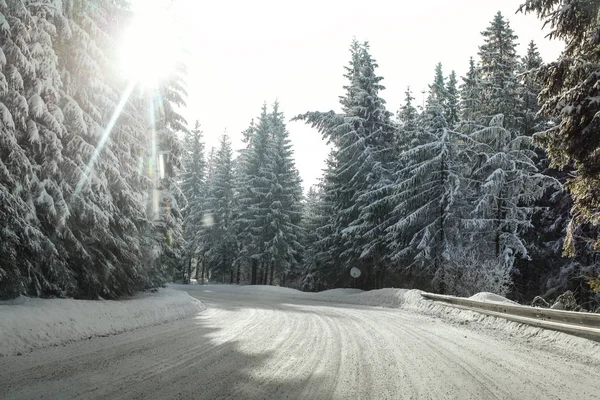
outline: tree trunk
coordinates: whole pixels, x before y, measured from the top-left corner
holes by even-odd
[[[497,258],[499,257],[500,253],[500,248],[501,228],[502,210],[503,206],[501,197],[498,201],[497,222],[497,228],[495,242],[495,254]],[[500,192],[499,197],[503,196],[502,195],[502,192]]]
[[[263,284],[264,266],[262,262],[261,263],[259,269],[258,276],[258,280],[257,284],[260,285],[262,285]]]
[[[202,284],[204,284],[205,280],[205,266],[203,261],[202,263],[201,280]]]
[[[237,270],[236,283],[236,284],[240,284],[240,275],[241,263],[238,262]]]
[[[267,285],[268,281],[269,269],[269,265],[267,262],[264,266],[265,268],[262,282],[260,283],[263,285]]]
[[[232,267],[230,271],[230,284],[233,284],[234,282],[234,268]]]
[[[440,287],[440,292],[445,294],[446,288],[446,279],[444,267],[445,267],[442,263],[442,254],[444,250],[445,234],[445,224],[444,226],[445,220],[446,194],[443,195],[443,200],[440,205],[440,246],[435,246],[437,250],[438,247],[441,252],[436,251],[435,258],[436,256],[436,273],[441,272]],[[445,160],[442,154],[441,175],[441,187],[444,188],[445,178]]]
[[[286,285],[286,278],[287,274],[283,273],[282,276],[282,286],[285,287]]]
[[[274,273],[275,266],[274,263],[272,263],[270,273],[269,285],[273,285],[273,281]]]
[[[199,271],[200,273],[199,264],[200,263],[199,259],[196,259],[195,277],[196,280],[200,279],[199,278]]]
[[[190,256],[188,264],[187,281],[189,283],[191,283],[192,267],[192,259]]]
[[[256,285],[257,283],[257,274],[258,264],[257,260],[253,259],[251,261],[251,283],[252,285]]]

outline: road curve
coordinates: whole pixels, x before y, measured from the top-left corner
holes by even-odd
[[[490,399],[600,399],[600,360],[573,357],[537,348],[510,338],[494,337],[437,319],[399,310],[318,302],[288,298],[282,295],[246,295],[232,287],[200,286],[188,293],[206,303],[208,309],[197,316],[167,324],[138,330],[110,337],[96,338],[64,346],[40,350],[22,356],[0,357],[0,398],[15,399],[49,398],[140,399]]]

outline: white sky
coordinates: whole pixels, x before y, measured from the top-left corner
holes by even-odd
[[[480,32],[486,28],[499,9],[508,19],[519,38],[521,55],[530,40],[535,40],[544,59],[550,61],[556,58],[562,49],[561,43],[548,41],[541,30],[542,23],[533,15],[514,14],[523,0],[451,0],[406,1],[362,0],[305,0],[295,3],[279,0],[230,1],[160,0],[170,5],[188,53],[188,106],[184,113],[191,126],[197,118],[202,125],[208,148],[217,144],[219,135],[227,128],[236,149],[241,147],[241,131],[247,128],[252,118],[257,117],[265,100],[269,105],[277,98],[287,118],[309,111],[339,111],[338,96],[343,95],[344,69],[349,60],[349,47],[353,37],[370,42],[372,54],[379,64],[378,74],[384,77],[383,83],[387,89],[381,93],[391,111],[395,113],[403,101],[405,88],[410,84],[420,104],[422,96],[420,92],[432,81],[436,62],[442,62],[445,76],[454,68],[460,77],[467,71],[469,56],[477,56],[478,48],[482,43]],[[290,122],[288,126],[294,146],[296,161],[306,189],[320,177],[328,149],[317,132],[300,122]],[[151,0],[134,0],[139,7],[147,6]]]

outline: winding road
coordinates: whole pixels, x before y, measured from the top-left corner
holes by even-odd
[[[95,338],[64,346],[38,350],[26,355],[0,358],[0,398],[13,399],[91,399],[402,399],[600,399],[600,360],[576,357],[516,340],[508,335],[492,335],[438,319],[401,310],[320,302],[287,297],[283,295],[252,295],[230,286],[197,286],[187,292],[207,304],[207,310],[191,318],[108,337]]]

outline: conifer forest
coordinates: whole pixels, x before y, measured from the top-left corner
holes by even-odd
[[[187,98],[186,77],[194,72],[177,62],[151,92],[134,87],[116,66],[118,39],[133,15],[126,1],[98,0],[0,0],[0,300],[24,296],[114,299],[157,288],[174,281],[286,286],[312,292],[335,288],[415,288],[438,293],[465,296],[488,291],[528,304],[537,295],[552,299],[570,289],[583,307],[590,309],[600,306],[600,229],[600,2],[576,0],[524,0],[518,13],[533,14],[550,30],[551,39],[565,42],[564,52],[555,60],[543,60],[533,40],[522,54],[517,51],[518,33],[511,28],[510,15],[493,14],[480,37],[479,52],[464,60],[465,76],[444,68],[444,60],[430,66],[431,80],[424,100],[408,86],[402,104],[387,104],[382,97],[387,81],[378,73],[377,55],[366,42],[350,38],[338,111],[310,109],[299,115],[285,114],[285,103],[272,98],[256,105],[256,115],[243,132],[204,132],[201,119],[187,122],[182,113]],[[308,187],[301,181],[288,126],[293,121],[311,126],[314,135],[329,143],[330,152],[319,184]],[[217,146],[208,148],[205,135],[221,135]],[[349,274],[353,267],[362,271],[358,279]],[[241,138],[243,148],[232,145]]]

